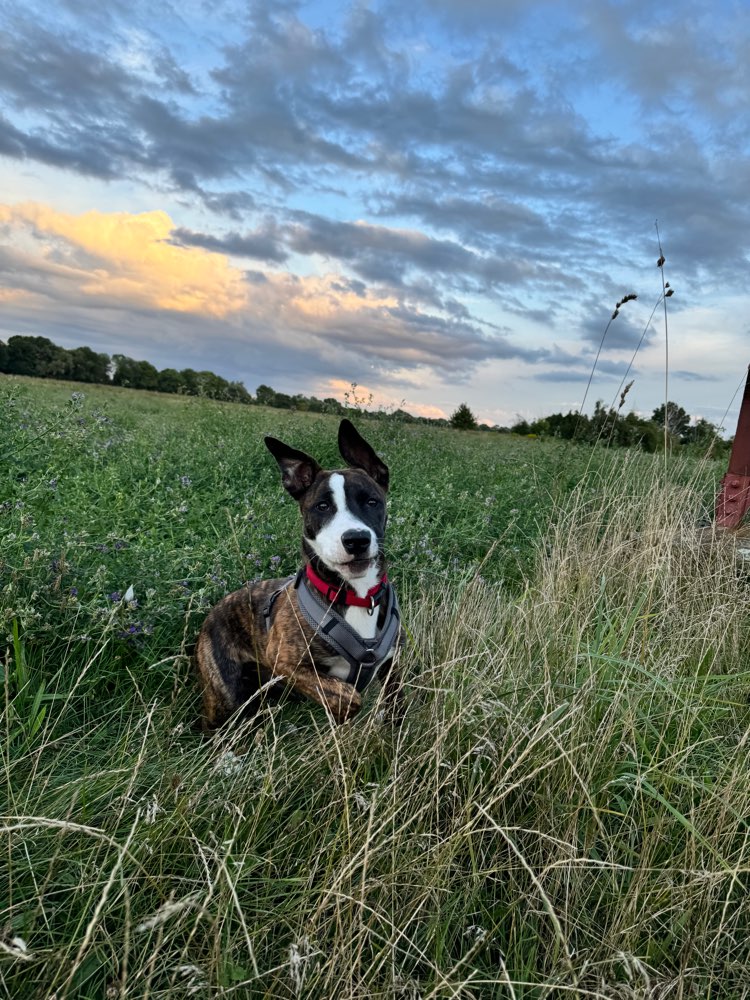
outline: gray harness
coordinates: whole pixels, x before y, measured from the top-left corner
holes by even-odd
[[[378,628],[374,639],[364,639],[348,623],[331,604],[323,601],[309,585],[303,568],[296,576],[291,578],[278,590],[271,595],[264,611],[266,631],[270,627],[273,605],[282,592],[293,583],[302,615],[318,636],[337,654],[345,659],[350,668],[347,682],[355,686],[357,692],[362,692],[372,679],[377,669],[387,657],[398,638],[400,627],[400,611],[394,588],[390,583],[386,584],[386,606],[382,629]],[[379,613],[376,607],[372,613]]]

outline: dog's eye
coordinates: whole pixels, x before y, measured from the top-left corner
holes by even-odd
[[[330,507],[329,501],[321,501],[316,504],[316,509],[321,512],[327,511]]]
[[[370,507],[374,507],[378,505],[379,501],[376,497],[372,497],[367,500],[367,505]]]

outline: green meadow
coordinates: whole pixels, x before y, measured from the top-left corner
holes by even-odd
[[[290,575],[299,561],[299,517],[262,439],[272,433],[335,468],[337,418],[120,389],[0,377],[0,651],[3,667],[0,833],[0,993],[16,1000],[82,998],[490,998],[501,1000],[750,998],[750,780],[750,622],[747,587],[730,544],[700,544],[696,525],[706,522],[723,463],[474,432],[463,433],[349,414],[391,468],[387,554],[405,620],[406,716],[396,729],[381,717],[374,685],[357,720],[336,728],[318,707],[300,703],[265,709],[254,726],[237,724],[210,742],[194,730],[199,708],[190,650],[209,606],[253,578]]]

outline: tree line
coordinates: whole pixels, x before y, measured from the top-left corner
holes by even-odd
[[[259,405],[313,412],[343,414],[365,402],[356,396],[356,383],[346,395],[345,405],[332,397],[321,398],[300,394],[292,395],[277,391],[265,384],[259,385],[253,397],[241,381],[229,381],[212,372],[170,368],[159,370],[148,361],[133,359],[123,354],[97,353],[88,347],[62,348],[43,336],[13,335],[5,343],[0,340],[0,373],[69,380],[77,382],[113,385],[157,392],[195,396],[249,405]],[[403,421],[448,425],[449,421],[443,419],[421,418],[399,409],[389,415]],[[362,410],[363,415],[377,417],[379,413]]]
[[[253,397],[241,381],[229,381],[212,372],[170,368],[159,370],[148,361],[133,359],[123,354],[97,353],[88,347],[62,348],[43,336],[14,335],[0,345],[0,373],[62,379],[85,383],[107,384],[166,393],[197,396],[249,405],[258,405],[312,412],[342,414],[358,409],[363,417],[376,418],[387,414],[383,411],[366,410],[363,405],[372,401],[358,398],[354,382],[343,404],[336,399],[279,392],[264,384],[259,385]],[[461,403],[449,419],[417,417],[402,409],[387,412],[388,417],[401,421],[453,427],[460,430],[476,430],[573,440],[592,444],[600,442],[621,447],[636,446],[653,453],[664,443],[665,404],[653,411],[650,420],[633,413],[625,414],[598,401],[591,417],[576,411],[552,414],[534,421],[519,420],[509,428],[479,423],[466,403]],[[671,444],[708,446],[714,441],[718,447],[727,445],[720,438],[720,428],[702,418],[693,424],[689,415],[679,404],[669,402],[666,408],[667,431]]]
[[[591,416],[575,411],[551,414],[533,421],[519,420],[509,428],[491,428],[503,432],[542,438],[549,437],[592,444],[602,443],[622,447],[638,447],[647,452],[654,452],[665,445],[665,420],[667,440],[670,447],[694,445],[705,451],[712,447],[716,453],[726,450],[732,443],[721,438],[722,429],[702,417],[693,422],[686,409],[672,401],[655,408],[649,419],[632,412],[623,415],[619,410],[597,401]],[[464,430],[487,429],[486,425],[478,425],[475,417],[467,405],[463,402],[452,415],[450,422],[453,427]]]
[[[670,447],[695,445],[705,450],[712,446],[717,450],[724,450],[730,443],[721,438],[721,428],[703,418],[693,421],[685,409],[677,403],[670,401],[654,409],[649,419],[632,412],[623,415],[613,407],[607,407],[599,400],[590,416],[571,410],[566,414],[556,413],[531,422],[520,420],[510,430],[515,433],[580,441],[586,443],[602,443],[624,447],[637,446],[649,453],[664,447],[666,422],[667,441]]]

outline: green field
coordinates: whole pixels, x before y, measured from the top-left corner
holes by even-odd
[[[299,516],[261,439],[271,433],[335,466],[337,419],[142,392],[0,377],[0,650],[4,649],[2,851],[0,855],[0,994],[15,998],[508,998],[750,998],[750,791],[746,745],[750,736],[748,591],[727,545],[699,552],[694,525],[707,516],[721,464],[372,420],[354,411],[350,417],[391,467],[392,484],[387,549],[409,636],[402,660],[407,684],[407,719],[396,731],[379,717],[375,688],[355,722],[334,729],[321,709],[304,704],[266,709],[255,728],[235,727],[221,739],[206,742],[193,730],[199,707],[189,653],[208,607],[249,579],[290,574],[299,560]]]

